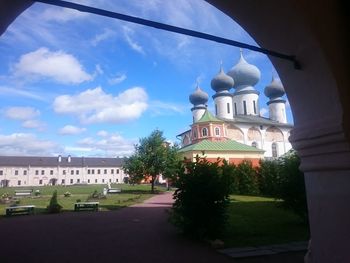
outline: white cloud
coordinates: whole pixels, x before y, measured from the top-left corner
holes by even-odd
[[[28,98],[42,101],[46,100],[42,96],[37,94],[34,92],[26,90],[16,88],[12,87],[12,88],[4,86],[0,86],[0,94],[3,96],[16,96]]]
[[[149,109],[152,113],[152,114],[157,116],[162,115],[167,115],[182,114],[188,111],[188,109],[187,105],[182,105],[173,103],[169,103],[160,101],[152,101],[151,103],[150,101]]]
[[[45,129],[46,125],[47,124],[43,122],[38,120],[27,120],[22,123],[22,127],[30,129],[36,129],[40,131],[43,131]]]
[[[83,139],[77,143],[79,148],[83,148],[86,152],[90,152],[90,155],[105,156],[127,156],[131,155],[134,151],[134,146],[137,142],[137,140],[129,140],[124,138],[118,134],[109,134],[109,135],[97,140],[93,138],[89,137]]]
[[[64,135],[75,135],[80,134],[86,131],[86,128],[82,128],[71,125],[67,125],[65,126],[59,130],[59,134]]]
[[[269,111],[268,109],[263,107],[263,108],[260,109],[260,115],[264,117],[268,117]]]
[[[42,47],[35,51],[25,54],[21,56],[19,61],[14,67],[14,75],[20,78],[22,77],[26,77],[30,79],[41,78],[51,78],[60,83],[67,84],[78,84],[83,82],[92,80],[92,76],[84,71],[83,67],[75,57],[62,51],[58,51],[52,52],[46,48]]]
[[[8,135],[4,135],[0,134],[0,151],[2,155],[24,155],[28,156],[29,155],[40,156],[53,155],[54,152],[61,152],[60,147],[55,143],[51,141],[38,139],[35,135],[28,133],[15,133]]]
[[[111,78],[108,80],[109,84],[114,85],[118,84],[122,82],[127,78],[126,74],[119,74],[113,78]]]
[[[75,10],[66,8],[54,7],[47,7],[41,15],[40,18],[46,21],[65,22],[67,22],[76,19],[86,18],[89,14]]]
[[[27,120],[32,119],[40,115],[40,111],[32,107],[10,107],[6,109],[5,109],[4,113],[5,117],[16,120]]]
[[[114,97],[113,95],[105,93],[101,87],[86,90],[76,95],[64,95],[56,97],[53,104],[53,107],[56,113],[76,115],[83,124],[102,123],[120,123],[136,119],[140,117],[142,113],[146,110],[148,106],[147,102],[148,98],[147,94],[143,88],[137,87],[131,88],[126,90]]]
[[[116,33],[110,29],[109,28],[105,28],[101,34],[94,35],[96,36],[91,40],[91,44],[94,46],[96,46],[101,42],[110,38],[116,35]]]
[[[126,41],[132,49],[139,53],[144,55],[145,53],[145,52],[142,46],[138,44],[135,40],[133,40],[132,36],[134,35],[134,31],[131,27],[125,26],[123,26],[124,37]]]
[[[108,135],[109,133],[108,132],[104,130],[101,130],[97,132],[97,135],[103,137],[109,136]]]

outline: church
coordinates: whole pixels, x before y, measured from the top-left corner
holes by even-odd
[[[283,85],[279,79],[272,77],[272,81],[265,87],[264,92],[269,99],[267,103],[269,110],[269,118],[260,115],[259,102],[260,92],[253,87],[260,81],[261,73],[256,66],[248,63],[245,59],[241,50],[239,62],[226,73],[221,66],[219,73],[211,80],[211,87],[215,93],[212,97],[215,105],[215,116],[207,108],[208,94],[197,85],[196,89],[189,97],[192,107],[193,122],[190,129],[178,135],[181,142],[181,148],[179,152],[187,158],[202,153],[209,159],[223,158],[231,162],[237,163],[243,159],[250,159],[255,166],[260,158],[277,158],[289,151],[292,147],[288,139],[293,125],[287,122],[286,109],[286,101],[283,97],[285,93]]]

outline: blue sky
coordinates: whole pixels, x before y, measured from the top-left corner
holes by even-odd
[[[147,136],[156,128],[162,130],[169,141],[177,142],[176,135],[188,129],[192,121],[191,106],[188,97],[195,89],[196,83],[211,96],[215,93],[210,87],[210,81],[218,73],[221,61],[226,72],[238,62],[239,52],[237,48],[129,23],[43,4],[36,3],[19,17],[0,38],[0,94],[1,98],[0,115],[0,155],[48,155],[99,156],[125,156],[133,153],[133,146],[139,138]],[[85,0],[76,2],[216,35],[252,44],[256,44],[252,38],[234,21],[204,1],[200,0],[183,0],[173,1],[151,0],[146,1],[128,0],[111,1],[103,0]],[[267,99],[263,94],[263,89],[271,80],[272,74],[276,74],[271,63],[264,54],[243,50],[246,60],[259,68],[263,76],[255,88],[261,92],[260,101],[261,115],[267,115]],[[287,121],[292,122],[291,110],[287,104]],[[213,110],[213,101],[209,98],[208,108]]]

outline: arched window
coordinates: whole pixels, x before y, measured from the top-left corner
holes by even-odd
[[[252,142],[252,147],[258,148],[257,147],[257,142],[253,141],[255,142]]]
[[[273,142],[275,143],[272,143],[272,157],[278,157],[278,154],[277,143]]]
[[[207,137],[208,135],[208,129],[207,128],[203,128],[202,131],[202,135],[203,137]]]
[[[215,129],[215,134],[216,136],[220,136],[220,129],[221,128],[217,127]]]
[[[193,130],[193,138],[197,138],[197,131],[195,130]]]

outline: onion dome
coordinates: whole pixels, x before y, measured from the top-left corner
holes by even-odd
[[[259,70],[256,66],[253,65],[248,63],[244,58],[241,49],[240,59],[239,61],[227,74],[234,79],[235,84],[234,86],[235,88],[241,86],[254,86],[260,79],[261,74]]]
[[[278,98],[278,97],[282,97],[285,93],[285,92],[284,88],[280,80],[273,77],[271,83],[265,87],[264,91],[265,95],[271,99]]]
[[[208,102],[208,94],[206,92],[202,91],[198,84],[197,85],[196,89],[189,97],[190,102],[194,105],[205,104]]]
[[[213,79],[212,78],[211,85],[212,89],[217,92],[227,91],[231,89],[232,88],[234,84],[234,80],[229,76],[226,74],[225,73],[222,67],[222,65],[219,72]]]

